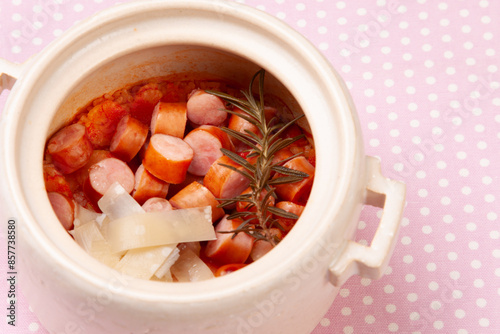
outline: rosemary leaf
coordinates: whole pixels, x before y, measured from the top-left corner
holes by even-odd
[[[257,144],[262,146],[262,140],[258,135],[251,131],[247,129],[244,129],[245,133],[248,134],[249,137],[252,137]]]
[[[248,171],[253,172],[254,172],[256,168],[250,163],[249,162],[239,155],[229,150],[222,148],[221,149],[222,153],[232,160],[232,161],[248,170]]]
[[[219,97],[225,101],[241,109],[251,113],[252,111],[250,108],[250,104],[246,101],[237,98],[225,93],[217,91],[209,90],[204,91],[206,92]]]
[[[304,115],[300,115],[294,119],[283,125],[284,124],[278,124],[271,128],[272,132],[276,131],[273,135],[273,137],[269,139],[272,141],[273,141],[277,138],[287,129],[292,125],[294,124],[300,119],[306,116]]]
[[[304,154],[301,152],[298,153],[293,155],[289,157],[279,161],[271,165],[271,168],[274,168],[275,166],[279,166],[284,164],[289,161],[295,158],[296,157],[301,156]]]
[[[231,231],[223,231],[218,233],[233,233],[232,239],[239,233],[244,233],[258,240],[265,240],[274,246],[279,242],[278,238],[270,229],[275,228],[285,231],[274,216],[295,219],[297,216],[270,205],[270,197],[277,198],[274,185],[293,183],[303,180],[308,174],[281,166],[286,162],[300,155],[296,154],[282,160],[273,162],[275,154],[296,141],[304,137],[304,135],[297,136],[292,138],[282,138],[284,131],[304,116],[300,116],[285,124],[281,123],[274,117],[268,121],[265,114],[264,85],[265,70],[261,69],[250,80],[248,91],[241,91],[244,98],[240,99],[224,93],[213,91],[206,91],[209,93],[219,97],[227,103],[240,110],[227,110],[228,113],[238,116],[254,125],[260,131],[259,135],[247,130],[240,132],[226,128],[222,129],[234,138],[249,146],[247,158],[252,158],[250,162],[239,155],[226,149],[221,149],[222,153],[243,169],[226,164],[221,165],[239,173],[250,181],[250,193],[227,199],[220,199],[220,207],[232,205],[238,202],[246,203],[244,212],[232,212],[226,219],[243,219],[242,223],[235,229]],[[253,93],[253,85],[258,78],[258,100]],[[272,177],[273,172],[278,173],[278,177]]]
[[[271,222],[270,227],[271,228],[278,228],[280,231],[285,232],[285,228],[280,224],[278,220],[275,219]]]
[[[262,199],[263,204],[264,203],[268,203],[270,199],[270,198],[275,196],[275,190],[274,188],[270,188],[268,191],[266,188],[266,192],[267,191],[265,195]]]
[[[269,154],[272,155],[276,154],[279,151],[285,148],[300,139],[304,137],[302,135],[291,138],[279,139],[274,142],[269,149]]]
[[[249,153],[247,156],[247,158],[251,158],[258,157],[260,154],[260,152],[254,152],[256,151]]]
[[[224,207],[235,204],[238,202],[253,203],[253,201],[252,194],[243,194],[230,199],[224,198],[217,198],[215,199],[221,203],[217,206],[220,207]]]
[[[268,206],[268,211],[276,215],[285,218],[292,219],[296,219],[300,218],[298,216],[294,214],[284,210],[276,207],[270,206],[269,208]]]
[[[278,177],[274,178],[268,182],[271,185],[279,185],[284,184],[295,183],[303,180],[303,177],[295,176],[284,176],[282,177]]]
[[[228,134],[239,140],[243,142],[249,146],[253,149],[257,151],[260,150],[256,145],[256,143],[250,138],[249,140],[248,136],[246,136],[240,132],[227,128],[224,127],[220,129],[222,130]]]
[[[247,220],[251,221],[255,219],[253,216],[255,214],[249,211],[235,211],[228,216],[227,219],[232,220],[232,219],[243,218],[250,216],[253,217],[248,219]]]
[[[242,118],[246,120],[252,124],[256,126],[257,126],[260,124],[258,119],[257,119],[253,116],[249,116],[248,114],[248,110],[243,109],[239,108],[243,112],[231,110],[224,110],[229,113],[237,116]]]
[[[290,176],[296,176],[304,178],[306,178],[310,176],[306,173],[296,170],[287,167],[281,166],[274,166],[270,168],[272,169],[272,170],[281,174],[287,175]]]
[[[220,199],[219,198],[220,204],[217,205],[217,207],[222,208],[232,205],[238,202],[237,200],[229,199]]]
[[[243,170],[237,168],[233,166],[222,163],[218,163],[219,165],[232,170],[240,174],[246,178],[252,181],[253,180],[254,180],[253,176],[247,172]]]

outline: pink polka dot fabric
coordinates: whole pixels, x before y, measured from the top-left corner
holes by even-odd
[[[417,333],[500,334],[500,206],[500,31],[500,2],[492,0],[415,0],[411,1],[385,0],[368,1],[306,0],[238,0],[279,18],[307,37],[327,58],[345,80],[358,110],[367,154],[381,158],[383,175],[407,183],[407,204],[395,252],[384,277],[375,281],[354,276],[345,284],[328,312],[312,333]],[[5,0],[0,3],[0,57],[19,63],[34,55],[78,21],[115,4],[113,0],[78,1],[58,0]],[[18,320],[16,328],[0,321],[0,333],[48,333],[38,321],[21,293],[18,299]],[[369,245],[382,211],[367,207],[363,212],[358,227],[357,241]],[[0,272],[6,276],[6,241],[2,235]],[[5,301],[7,288],[3,277],[0,291]],[[0,97],[1,109],[9,94],[4,91]]]

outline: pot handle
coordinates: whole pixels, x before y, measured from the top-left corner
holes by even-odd
[[[367,156],[366,163],[367,178],[366,195],[364,204],[383,208],[383,213],[378,227],[370,246],[366,246],[350,240],[346,241],[345,246],[339,257],[329,266],[329,278],[331,283],[335,286],[340,287],[351,275],[358,274],[364,278],[375,279],[380,278],[385,271],[392,254],[396,241],[405,204],[406,187],[404,183],[386,178],[381,173],[380,163],[379,159],[373,157]]]
[[[0,58],[0,93],[5,89],[10,90],[20,76],[24,68],[23,64],[19,64],[13,63],[5,59]]]

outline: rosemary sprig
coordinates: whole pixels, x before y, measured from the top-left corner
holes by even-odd
[[[248,160],[227,149],[221,149],[222,153],[244,169],[236,168],[230,165],[220,164],[233,170],[250,180],[251,192],[227,199],[221,199],[221,208],[240,202],[247,203],[243,212],[235,212],[229,215],[228,219],[241,218],[242,222],[235,230],[222,232],[226,233],[234,233],[233,238],[239,233],[243,232],[259,240],[266,240],[274,246],[279,242],[273,235],[271,231],[272,227],[283,229],[273,215],[286,218],[297,219],[296,215],[270,205],[271,196],[276,198],[275,185],[298,182],[307,177],[305,173],[282,166],[286,162],[301,154],[294,155],[283,160],[273,163],[273,159],[276,153],[305,136],[301,135],[291,138],[281,138],[282,133],[304,115],[300,116],[285,124],[282,123],[275,117],[268,121],[264,111],[264,83],[265,71],[262,69],[253,76],[250,82],[248,91],[241,91],[245,99],[240,99],[222,92],[207,90],[207,92],[219,97],[229,104],[241,110],[243,113],[227,109],[226,112],[237,115],[251,123],[259,130],[261,137],[252,132],[247,130],[243,133],[223,127],[223,131],[249,146]],[[258,79],[258,100],[253,96],[252,89],[256,79]],[[273,172],[281,175],[273,178]]]

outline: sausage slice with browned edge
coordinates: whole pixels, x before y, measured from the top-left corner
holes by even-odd
[[[221,233],[235,230],[240,225],[241,221],[239,220],[228,220],[226,215],[217,225],[215,229],[217,238],[218,239],[209,241],[208,242],[205,249],[205,255],[209,258],[220,264],[240,263],[244,263],[250,255],[252,249],[254,238],[243,232],[238,233],[234,238],[232,233]]]
[[[190,121],[197,125],[220,125],[227,119],[227,113],[225,110],[225,103],[218,97],[198,89],[192,92],[191,92],[187,102],[187,116]]]
[[[145,169],[143,165],[140,165],[137,170],[135,174],[135,184],[134,188],[133,197],[139,204],[142,204],[152,197],[166,198],[169,188],[169,184],[157,178],[150,173]]]
[[[134,187],[135,177],[129,166],[124,162],[116,158],[106,158],[90,167],[88,180],[91,190],[98,194],[87,193],[91,199],[96,200],[100,196],[104,195],[107,190],[113,183],[117,182],[124,188],[127,193],[131,193]]]
[[[151,130],[151,134],[157,134],[157,133],[170,135],[183,139],[187,121],[187,103],[175,103],[159,102],[155,107],[152,117],[150,126]]]
[[[226,156],[222,156],[214,162],[207,173],[204,178],[203,184],[213,193],[216,198],[232,198],[242,193],[246,189],[247,189],[250,183],[249,179],[248,179],[239,173],[224,166],[220,165],[222,163],[240,169],[244,169]]]
[[[299,171],[304,172],[310,176],[298,182],[276,185],[276,194],[281,198],[286,201],[294,202],[301,205],[305,205],[309,196],[312,186],[314,177],[315,169],[307,159],[301,156],[288,160],[283,166]],[[277,177],[281,175],[277,174],[274,176]]]
[[[116,131],[111,141],[110,148],[110,152],[123,161],[128,162],[137,155],[147,138],[148,132],[148,127],[138,120],[128,115],[127,115],[121,119],[117,126]]]
[[[81,168],[69,175],[68,174],[68,179],[74,180],[82,189],[84,184],[88,178],[90,167],[95,164],[103,160],[108,158],[112,158],[113,156],[108,150],[104,150],[94,149],[88,162]]]
[[[193,159],[187,171],[193,175],[204,176],[208,171],[213,162],[222,156],[221,148],[230,149],[232,148],[232,144],[227,134],[218,127],[206,125],[203,125],[189,132],[183,140],[190,145],[194,152]]]
[[[174,208],[179,209],[193,208],[200,207],[211,206],[212,210],[212,222],[214,222],[221,218],[224,214],[224,210],[217,206],[220,204],[212,193],[205,187],[198,182],[194,181],[183,189],[178,192],[177,194],[170,198],[170,202]]]
[[[300,217],[305,207],[302,205],[297,204],[289,201],[283,201],[276,203],[276,207],[283,210],[296,215]],[[297,219],[286,218],[277,216],[275,214],[275,217],[280,225],[284,230],[285,232],[289,232],[291,229],[295,224],[297,220]]]
[[[63,226],[67,231],[71,230],[73,226],[75,205],[74,201],[70,198],[66,196],[56,192],[49,192],[48,197],[52,207],[56,215]]]
[[[54,165],[64,174],[69,174],[84,166],[90,158],[93,150],[92,144],[87,136],[85,126],[77,123],[65,127],[60,130],[53,136],[49,139],[47,147],[49,153],[52,157]]]
[[[151,138],[144,157],[143,162],[144,167],[152,174],[158,178],[168,183],[178,184],[183,182],[190,164],[193,158],[194,153],[191,147],[181,139],[173,136],[162,134],[154,134]]]
[[[169,201],[167,199],[158,197],[151,197],[147,201],[146,200],[142,206],[145,212],[162,212],[169,211],[173,210],[173,208]]]
[[[253,124],[247,120],[235,114],[232,114],[229,119],[228,126],[229,129],[239,132],[245,135],[247,130],[261,137],[259,129]],[[239,140],[235,138],[231,138],[235,148],[235,152],[241,152],[249,148],[249,146]],[[236,108],[235,107],[234,112],[243,113],[240,109]]]

